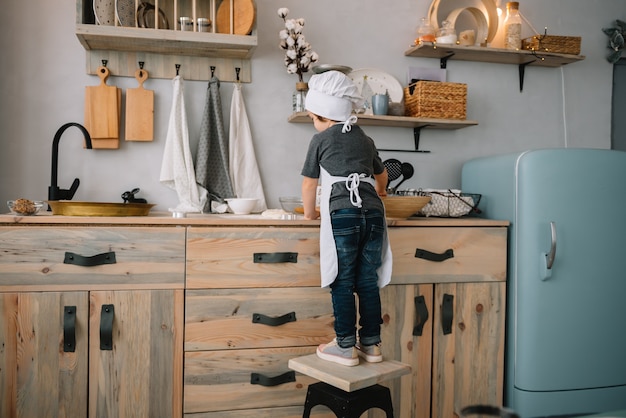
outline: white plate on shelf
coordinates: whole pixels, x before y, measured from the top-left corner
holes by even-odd
[[[394,102],[401,102],[403,99],[403,88],[399,81],[390,74],[378,69],[367,68],[365,69],[357,69],[347,74],[353,81],[362,94],[363,84],[366,79],[374,95],[375,94],[385,94],[387,91],[393,103]],[[368,102],[369,98],[365,97]]]
[[[498,29],[499,19],[497,12],[496,0],[433,0],[430,6],[428,14],[432,26],[436,29],[440,28],[443,21],[447,19],[452,12],[458,9],[474,8],[478,9],[482,12],[486,19],[488,28],[486,39],[488,43],[494,39]],[[476,42],[478,43],[483,42],[477,35]]]
[[[93,0],[93,6],[96,23],[99,25],[103,25],[114,26],[115,22],[115,0]]]

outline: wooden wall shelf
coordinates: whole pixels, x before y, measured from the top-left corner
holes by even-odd
[[[405,51],[405,56],[416,57],[436,58],[440,60],[440,68],[446,68],[448,60],[455,60],[510,64],[518,65],[519,75],[520,91],[524,90],[523,89],[525,66],[557,67],[584,60],[586,56],[522,50],[513,50],[485,47],[450,45],[438,45],[431,43],[416,45]]]
[[[455,130],[468,127],[478,125],[478,121],[470,120],[438,119],[426,118],[420,118],[401,116],[377,115],[371,115],[359,114],[357,124],[364,126],[399,127],[408,128],[413,128],[414,136],[414,149],[379,149],[379,151],[412,152],[428,153],[429,151],[419,150],[419,144],[420,134],[422,128],[435,129]],[[288,117],[288,122],[293,123],[312,123],[306,112],[296,112]]]
[[[176,24],[178,13],[187,13],[191,16],[215,16],[215,0],[199,4],[194,1],[191,10],[180,11],[176,6],[182,6],[181,0],[161,0],[156,3],[162,7],[170,22],[172,29],[119,26],[119,21],[112,25],[99,25],[94,23],[94,12],[90,0],[77,0],[76,26],[75,31],[77,38],[86,51],[88,74],[96,74],[99,67],[105,59],[112,75],[133,77],[139,66],[138,62],[144,62],[150,77],[170,79],[177,75],[176,66],[180,65],[180,75],[187,80],[209,81],[213,74],[223,82],[251,82],[251,73],[250,60],[258,43],[256,25],[248,35],[226,33],[217,33],[212,26],[210,32],[182,31],[176,28]]]
[[[485,47],[449,45],[438,45],[429,43],[414,46],[404,52],[405,56],[435,58],[442,60],[442,68],[445,68],[445,61],[450,60],[458,60],[523,65],[527,65],[547,67],[558,67],[575,62],[584,60],[585,56],[521,50],[511,51],[513,50]]]

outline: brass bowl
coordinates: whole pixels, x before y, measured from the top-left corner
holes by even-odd
[[[57,201],[46,201],[51,207],[53,215],[76,216],[100,216],[107,217],[142,216],[147,216],[150,210],[156,204],[140,203],[127,203],[93,202],[84,202],[65,200]]]

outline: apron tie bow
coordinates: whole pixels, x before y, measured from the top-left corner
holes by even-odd
[[[360,178],[364,178],[366,174],[351,173],[346,179],[346,187],[350,194],[350,200],[353,206],[360,208],[362,207],[362,200],[360,196],[359,191]]]
[[[343,122],[342,133],[345,133],[351,131],[352,125],[356,123],[358,119],[356,115],[351,115],[347,120]]]

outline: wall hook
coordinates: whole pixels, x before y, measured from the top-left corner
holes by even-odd
[[[144,66],[144,62],[143,61],[139,61],[138,64],[139,64],[139,68],[142,69],[143,69]]]
[[[211,78],[215,77],[214,76],[215,70],[216,70],[216,66],[210,66],[211,72]]]
[[[107,66],[108,60],[104,59],[100,62],[102,62],[102,66],[105,67]]]
[[[235,67],[236,75],[236,81],[239,82],[240,82],[240,70],[242,70],[238,67]]]
[[[182,64],[175,64],[176,70],[176,76],[180,75],[179,74],[179,72],[181,65]]]

